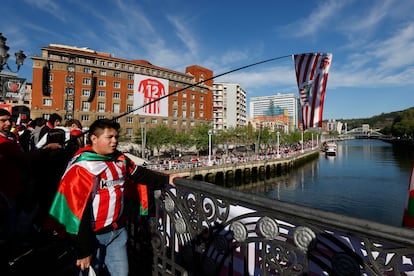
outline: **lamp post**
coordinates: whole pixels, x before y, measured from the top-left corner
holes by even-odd
[[[313,150],[314,149],[313,138],[313,133],[311,133],[311,142],[312,140],[311,149]]]
[[[209,131],[208,129],[208,140],[209,138],[208,143],[208,165],[212,164],[211,163],[211,149],[212,145],[211,144],[212,142],[211,141],[213,132],[214,131],[210,129]]]
[[[6,45],[6,42],[7,38],[2,35],[2,33],[0,33],[0,72],[4,70],[2,69],[5,67],[10,71],[14,73],[17,73],[20,69],[20,68],[23,64],[26,57],[22,50],[19,51],[15,53],[17,67],[17,71],[13,71],[8,64],[8,59],[10,56],[8,52],[10,48]]]
[[[301,137],[301,143],[302,141],[301,149],[301,153],[304,153],[304,136],[303,138],[304,135],[303,130],[302,128]]]
[[[280,133],[281,132],[277,131],[277,156],[275,157],[280,158]]]

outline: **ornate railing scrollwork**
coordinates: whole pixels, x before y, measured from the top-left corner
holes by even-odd
[[[300,275],[313,273],[317,275],[395,275],[414,270],[414,231],[407,229],[394,227],[354,218],[260,197],[216,186],[205,182],[177,178],[174,182],[177,187],[165,191],[156,200],[156,214],[152,227],[153,235],[152,242],[154,254],[153,273],[159,275]]]

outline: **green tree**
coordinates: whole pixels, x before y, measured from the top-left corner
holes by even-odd
[[[208,140],[209,138],[208,131],[212,129],[213,128],[210,124],[204,123],[199,125],[198,125],[191,130],[190,135],[192,143],[196,148],[199,156],[200,151],[207,151],[208,149]]]
[[[171,141],[171,137],[173,137],[174,133],[174,131],[170,128],[169,128],[164,124],[158,124],[153,128],[147,131],[147,136],[146,144],[148,148],[154,148],[157,150],[158,154],[158,159],[162,147],[170,145]]]

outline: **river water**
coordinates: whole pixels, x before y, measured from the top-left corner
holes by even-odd
[[[270,198],[341,214],[373,221],[394,226],[401,226],[403,211],[406,203],[409,179],[414,158],[414,153],[406,149],[398,149],[383,141],[371,139],[357,139],[338,142],[337,157],[325,157],[324,153],[317,158],[281,177],[272,178],[264,181],[264,183],[249,184],[242,189],[246,192],[250,192]]]

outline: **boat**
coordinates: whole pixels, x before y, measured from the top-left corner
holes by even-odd
[[[337,147],[336,143],[332,142],[327,142],[324,147],[325,155],[328,156],[336,156],[337,148]]]

